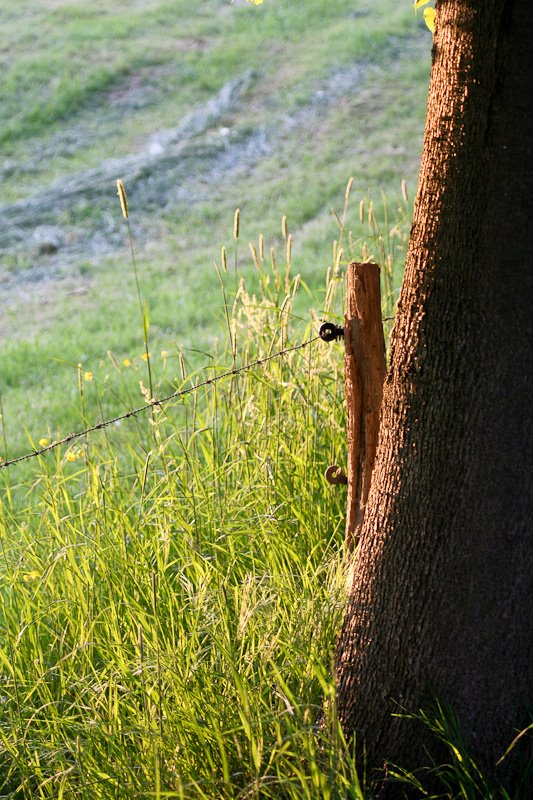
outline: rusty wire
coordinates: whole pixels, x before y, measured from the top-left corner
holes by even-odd
[[[227,371],[219,375],[205,380],[184,389],[178,390],[162,398],[154,398],[144,405],[109,419],[102,421],[83,430],[72,433],[41,448],[32,451],[18,457],[0,462],[0,470],[29,459],[40,456],[61,446],[69,443],[79,438],[86,436],[95,431],[103,429],[111,425],[139,414],[152,408],[161,406],[172,400],[194,393],[201,388],[215,384],[220,381],[239,374],[250,369],[304,348],[321,338],[320,336],[316,336],[300,344],[287,348],[273,354]]]

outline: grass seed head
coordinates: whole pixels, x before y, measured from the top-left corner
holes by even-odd
[[[401,184],[402,197],[406,205],[408,203],[407,185],[405,179],[402,179]]]
[[[288,266],[290,266],[291,262],[292,252],[292,234],[290,234],[287,239],[286,250],[286,261]]]
[[[124,219],[127,221],[129,217],[128,212],[128,206],[127,197],[124,185],[121,179],[116,180],[117,194],[119,198],[121,208]]]
[[[354,176],[351,176],[347,184],[345,192],[345,202],[348,202],[353,184],[354,180]]]

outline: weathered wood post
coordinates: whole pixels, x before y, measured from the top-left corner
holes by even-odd
[[[353,262],[349,263],[346,279],[346,305],[344,335],[345,341],[345,381],[347,412],[347,436],[348,454],[347,471],[348,487],[346,525],[346,540],[350,550],[355,547],[364,516],[377,447],[384,378],[386,373],[385,347],[381,315],[380,272],[378,264]]]

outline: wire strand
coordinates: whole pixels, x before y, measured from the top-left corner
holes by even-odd
[[[195,392],[203,387],[215,384],[222,380],[246,371],[256,366],[262,365],[272,360],[302,349],[319,340],[321,336],[316,336],[300,344],[284,349],[273,354],[227,371],[218,376],[210,378],[192,386],[179,390],[159,399],[154,398],[149,402],[141,406],[109,419],[95,424],[81,431],[72,433],[41,448],[12,459],[0,462],[0,470],[29,459],[45,454],[76,439],[86,436],[95,431],[103,429],[111,425],[139,414],[154,407],[162,406],[170,401]]]

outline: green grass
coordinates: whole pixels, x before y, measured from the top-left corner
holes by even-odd
[[[337,76],[359,64],[362,71],[353,91],[339,95],[339,101],[312,112],[303,128],[284,131],[268,153],[250,166],[236,168],[211,185],[199,178],[190,199],[167,207],[164,193],[159,208],[146,211],[139,196],[132,196],[132,226],[144,295],[149,307],[153,351],[186,352],[192,367],[203,363],[198,351],[211,352],[220,327],[220,291],[212,263],[230,237],[234,208],[242,209],[242,230],[238,256],[239,272],[254,287],[247,246],[262,230],[269,246],[280,246],[280,216],[287,212],[293,239],[293,263],[315,296],[307,305],[319,309],[337,226],[332,210],[342,208],[344,189],[351,174],[355,177],[352,227],[357,240],[367,233],[357,224],[357,202],[371,192],[377,202],[383,189],[393,210],[399,205],[402,177],[414,193],[431,40],[409,6],[385,0],[376,8],[356,3],[351,10],[343,2],[276,2],[253,8],[218,2],[91,3],[36,3],[28,0],[2,12],[6,44],[0,55],[4,89],[0,101],[2,125],[0,160],[8,164],[2,185],[4,202],[30,197],[63,177],[97,166],[102,160],[138,151],[155,131],[176,126],[186,113],[204,103],[229,80],[251,69],[256,75],[240,107],[219,123],[240,132],[264,126],[275,135],[284,116],[310,112],[318,86],[334,92]],[[123,251],[97,257],[84,253],[67,263],[37,253],[31,248],[6,254],[3,262],[9,282],[0,292],[3,307],[1,396],[10,457],[24,452],[30,438],[72,430],[80,423],[75,397],[77,363],[114,386],[102,401],[108,414],[123,410],[122,377],[109,366],[108,350],[121,360],[140,355],[143,340],[136,323],[136,304],[125,232]],[[121,222],[113,185],[105,208],[72,206],[55,221],[68,232],[72,225],[97,231]],[[90,417],[100,413],[93,391],[86,400]],[[175,360],[158,374],[166,385]],[[125,378],[131,394],[135,381]]]
[[[109,333],[98,314],[87,315],[87,295],[60,298],[40,311],[61,319],[61,335],[65,340],[59,353],[57,327],[47,325],[40,335],[39,342],[10,339],[4,345],[3,398],[4,459],[20,455],[42,438],[55,439],[100,419],[111,417],[142,403],[139,381],[142,377],[148,386],[146,366],[142,359],[144,348],[142,325],[132,268],[125,254],[122,272],[118,275],[112,271],[102,278],[102,294],[107,298],[106,312],[122,332],[117,349],[108,349]],[[228,271],[223,292],[215,268],[211,265],[197,276],[195,282],[177,284],[172,272],[161,287],[162,277],[143,257],[137,261],[143,299],[148,301],[150,324],[149,339],[156,397],[166,395],[180,385],[180,357],[191,370],[211,362],[217,339],[224,335],[224,302],[232,304],[236,282],[234,265],[237,258],[237,280],[245,280],[251,294],[264,288],[250,254],[248,242],[249,226],[242,221],[239,242],[227,245]],[[358,210],[346,213],[345,230],[339,230],[342,207],[335,222],[337,233],[337,255],[343,265],[352,257],[372,257],[383,264],[384,285],[384,316],[390,316],[397,294],[407,239],[408,206],[404,204],[397,210],[367,201]],[[301,288],[295,297],[291,317],[295,330],[302,331],[312,320],[315,333],[325,308],[327,275],[334,267],[332,242],[329,243],[327,260],[320,268],[320,286],[315,265],[310,270],[293,244],[292,267],[301,277]],[[278,220],[279,237],[264,237],[266,261],[270,258],[270,241],[280,242],[278,248],[272,247],[278,267],[287,258]],[[78,383],[78,364],[83,372],[92,372],[93,379],[85,385],[83,410],[80,405]],[[176,321],[184,317],[188,321],[182,330],[176,331]],[[11,416],[15,407],[21,426],[18,430]],[[337,317],[341,312],[341,302],[330,312]],[[312,247],[315,235],[310,228],[308,236]],[[165,290],[171,283],[176,294]],[[336,279],[341,287],[343,277],[340,273]],[[214,254],[221,269],[219,251]],[[78,312],[81,304],[85,305],[84,314]],[[254,235],[255,245],[259,250],[259,239]],[[280,305],[284,297],[276,297]],[[125,358],[132,364],[124,366]]]
[[[9,798],[268,798],[368,800],[373,796],[372,778],[356,767],[352,746],[345,741],[337,721],[333,663],[335,642],[345,609],[347,564],[343,543],[345,491],[325,484],[324,467],[345,459],[345,429],[341,348],[318,341],[165,405],[34,460],[23,484],[5,484],[0,510],[0,662],[2,713],[0,724],[0,792]],[[257,244],[256,294],[243,285],[225,316],[226,328],[207,368],[190,372],[181,356],[174,358],[182,389],[312,337],[314,326],[296,311],[306,288],[279,254],[275,270]],[[392,766],[389,776],[421,798],[510,799],[504,790],[490,786],[463,744],[457,721],[448,710],[439,708],[420,717],[449,753],[450,761],[416,773]],[[104,410],[108,395],[132,370],[146,382],[146,364],[141,360],[127,368],[114,358],[115,382],[76,380],[76,402],[83,417],[92,390]],[[394,237],[381,237],[371,207],[363,211],[383,263],[385,316],[392,310],[387,288],[394,280]],[[340,240],[325,289],[324,315],[336,319],[342,297],[343,245],[349,246],[349,231]],[[227,272],[220,272],[223,297],[234,280],[229,259]],[[154,359],[153,367],[164,371],[169,366]]]
[[[195,396],[128,425],[131,431],[112,431],[42,459],[33,473],[31,502],[15,512],[7,494],[1,510],[2,634],[0,638],[3,714],[0,726],[0,786],[15,797],[286,797],[363,796],[355,789],[353,762],[343,748],[332,705],[324,711],[323,698],[334,696],[329,665],[344,602],[342,495],[334,495],[321,476],[331,457],[341,456],[343,444],[342,385],[336,348],[317,343],[200,392]],[[214,375],[233,363],[264,356],[287,343],[287,324],[280,326],[280,307],[289,318],[298,280],[264,270],[257,299],[242,289],[230,322],[234,356],[221,351],[207,374]],[[202,376],[182,374],[183,385]],[[340,284],[333,282],[330,303]]]

